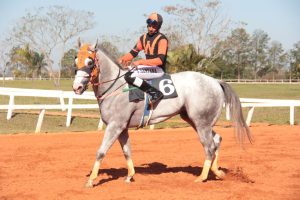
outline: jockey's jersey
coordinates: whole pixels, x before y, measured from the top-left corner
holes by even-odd
[[[134,57],[136,57],[139,51],[143,50],[147,59],[160,59],[162,63],[162,64],[157,66],[161,67],[165,72],[166,59],[167,57],[168,45],[168,41],[165,35],[161,33],[158,32],[153,35],[148,35],[150,34],[146,33],[140,37],[137,43],[134,47],[130,52]]]

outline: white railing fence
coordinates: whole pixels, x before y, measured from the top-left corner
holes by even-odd
[[[260,99],[244,98],[240,98],[240,100],[243,108],[244,107],[248,107],[249,109],[246,121],[248,125],[250,125],[253,114],[255,107],[289,107],[290,109],[290,121],[289,119],[290,125],[294,125],[295,123],[295,107],[300,107],[300,100],[287,100],[267,99]]]
[[[12,116],[14,110],[40,110],[39,116],[37,122],[35,132],[40,132],[43,120],[45,114],[45,110],[58,110],[67,111],[66,127],[69,127],[71,123],[72,111],[74,109],[98,109],[98,105],[95,100],[95,104],[74,104],[73,101],[75,99],[96,100],[93,92],[86,92],[82,95],[77,95],[72,91],[50,90],[24,89],[0,87],[0,95],[9,96],[9,100],[8,104],[0,105],[0,110],[7,110],[7,120],[10,120]],[[285,100],[263,99],[241,98],[240,99],[243,108],[244,107],[250,108],[249,109],[246,120],[247,124],[250,125],[253,115],[255,107],[290,107],[290,125],[294,125],[295,121],[295,107],[300,107],[300,100]],[[46,105],[42,104],[20,105],[15,105],[15,97],[39,97],[56,98],[60,100],[60,104],[48,104]],[[103,123],[100,117],[98,126],[98,130],[102,130],[103,126]],[[230,115],[228,109],[226,109],[226,119],[230,120]],[[68,99],[68,103],[66,106],[64,99]],[[154,129],[154,125],[150,125],[150,129]]]
[[[7,110],[7,120],[10,120],[12,116],[14,110],[40,110],[35,132],[40,132],[43,120],[45,114],[45,110],[58,110],[67,111],[66,127],[69,127],[71,123],[72,109],[99,109],[94,93],[92,92],[86,92],[82,95],[77,95],[72,91],[50,90],[23,89],[15,88],[10,88],[0,87],[0,96],[2,95],[9,96],[9,101],[8,105],[0,105],[0,110]],[[17,105],[15,103],[15,97],[22,97],[20,96],[31,97],[38,97],[57,98],[60,100],[60,104],[51,104],[43,105],[45,104]],[[95,104],[74,104],[73,101],[75,99],[95,100]],[[102,129],[103,123],[101,118],[98,125],[98,129]],[[68,103],[66,106],[64,99],[68,99]]]

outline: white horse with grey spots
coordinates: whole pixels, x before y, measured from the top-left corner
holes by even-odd
[[[225,174],[218,166],[218,152],[220,148],[221,139],[220,135],[213,131],[213,127],[220,116],[222,108],[224,104],[229,110],[236,129],[236,137],[241,143],[246,135],[251,143],[252,140],[250,130],[246,124],[242,114],[241,104],[238,97],[230,86],[226,83],[197,72],[188,71],[172,74],[171,77],[177,91],[178,97],[170,99],[163,99],[154,109],[148,124],[155,124],[166,120],[178,114],[194,128],[204,148],[205,155],[205,159],[201,174],[196,178],[195,182],[203,182],[207,180],[210,169],[216,177],[222,179]],[[97,47],[97,45],[81,44],[79,40],[79,51],[76,59],[77,67],[77,73],[73,85],[73,89],[76,94],[82,94],[86,89],[90,81],[93,86],[95,94],[98,98],[98,102],[102,120],[107,125],[104,135],[102,143],[96,154],[96,159],[92,170],[86,185],[88,187],[93,187],[93,181],[97,178],[101,162],[113,144],[118,140],[121,146],[127,162],[128,170],[128,174],[125,181],[130,182],[133,178],[135,171],[132,159],[128,128],[137,127],[143,114],[144,108],[144,102],[129,102],[128,92],[122,92],[122,90],[127,84],[124,79],[124,76],[127,71],[122,69],[104,50]]]

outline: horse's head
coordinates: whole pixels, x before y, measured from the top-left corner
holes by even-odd
[[[76,67],[76,73],[75,78],[73,84],[73,89],[76,94],[81,94],[87,89],[89,82],[95,82],[98,76],[99,70],[98,62],[96,54],[97,53],[97,49],[96,49],[98,40],[95,45],[86,44],[81,44],[80,39],[78,39],[78,43],[79,49],[77,56],[75,59]]]

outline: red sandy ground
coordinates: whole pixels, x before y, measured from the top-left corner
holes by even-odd
[[[104,160],[99,177],[95,180],[96,186],[91,189],[83,188],[94,161],[96,152],[104,134],[98,132],[43,134],[35,134],[0,135],[0,200],[20,199],[25,200],[47,199],[51,200],[60,199],[84,200],[105,199],[181,199],[213,199],[300,199],[300,125],[294,126],[260,125],[256,124],[251,127],[255,140],[255,145],[246,144],[246,149],[242,150],[235,141],[232,127],[218,126],[214,129],[224,137],[220,154],[220,166],[226,173],[226,180],[215,180],[211,173],[207,183],[197,183],[193,182],[201,172],[204,155],[202,147],[194,131],[190,128],[156,130],[152,131],[148,130],[130,131],[130,135],[133,152],[133,159],[136,169],[135,182],[126,185],[123,180],[127,173],[126,164],[118,142],[111,149]]]

